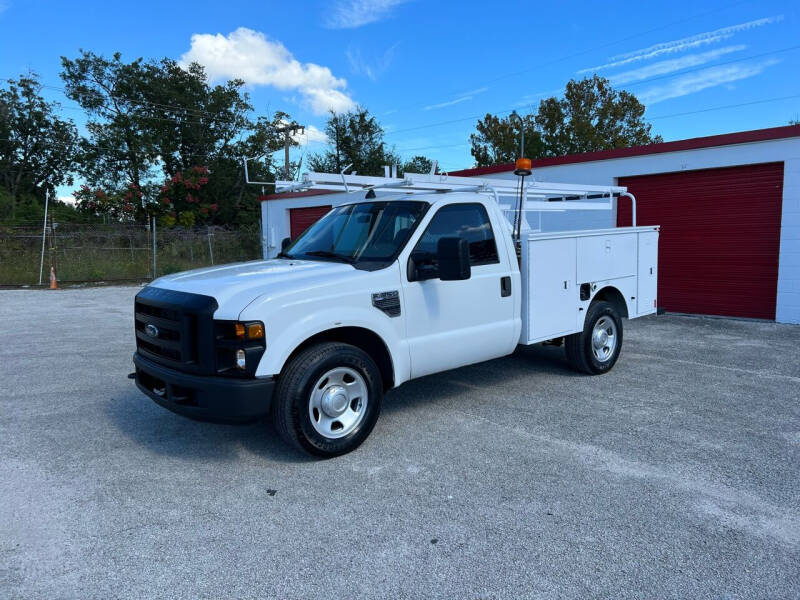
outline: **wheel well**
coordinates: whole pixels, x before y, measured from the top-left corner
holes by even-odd
[[[371,330],[359,327],[339,327],[318,333],[306,340],[297,347],[287,359],[286,364],[296,355],[309,346],[323,342],[343,342],[357,347],[365,352],[374,360],[380,371],[385,391],[394,387],[394,377],[392,360],[388,349],[382,338]]]
[[[629,316],[626,302],[620,291],[616,288],[609,286],[597,292],[591,302],[604,301],[611,303],[617,311],[621,317],[628,318]]]

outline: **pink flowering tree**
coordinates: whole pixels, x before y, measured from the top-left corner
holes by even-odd
[[[143,217],[145,210],[142,204],[143,192],[136,184],[131,183],[124,188],[117,190],[106,190],[100,187],[94,188],[84,185],[73,194],[79,211],[94,216],[108,216],[114,221],[134,221]]]
[[[184,172],[177,172],[170,178],[166,180],[159,193],[159,203],[162,213],[160,220],[161,224],[166,227],[182,226],[187,228],[200,224],[211,224],[219,208],[218,204],[206,202],[203,198],[203,189],[209,181],[208,175],[210,171],[204,166],[195,166]]]

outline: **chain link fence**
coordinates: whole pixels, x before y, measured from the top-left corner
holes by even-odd
[[[155,248],[155,276],[206,266],[261,258],[261,233],[258,226],[231,228],[214,226],[188,230],[155,228],[155,245],[150,227],[142,224],[91,224],[57,223],[48,225],[45,231],[43,261],[42,256],[43,241],[42,226],[30,226],[0,227],[0,286],[38,285],[40,278],[40,263],[43,283],[48,285],[51,265],[60,283],[147,281],[154,278],[153,248]]]

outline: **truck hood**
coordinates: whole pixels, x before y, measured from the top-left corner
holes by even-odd
[[[359,272],[351,265],[337,262],[278,259],[272,259],[222,265],[177,273],[158,278],[149,285],[155,287],[210,296],[217,300],[219,307],[214,317],[221,319],[237,319],[242,310],[255,299],[264,294],[300,287],[314,287],[352,276]]]

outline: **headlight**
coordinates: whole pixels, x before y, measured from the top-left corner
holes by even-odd
[[[253,376],[266,347],[265,332],[264,324],[259,321],[252,321],[246,322],[218,320],[214,322],[216,372],[221,375],[240,376]]]

